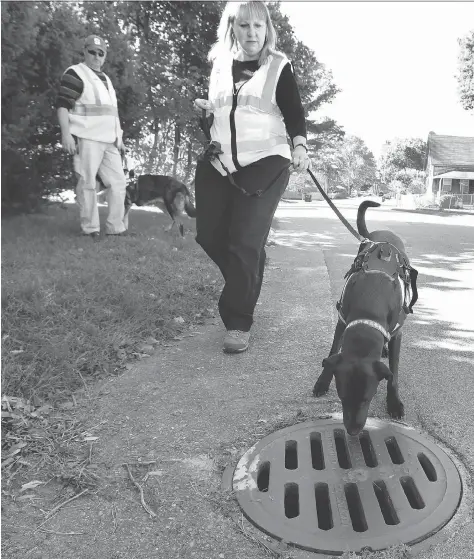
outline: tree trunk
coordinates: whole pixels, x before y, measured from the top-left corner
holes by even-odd
[[[174,138],[173,159],[173,168],[172,175],[175,179],[177,172],[179,155],[179,151],[181,136],[181,129],[179,123],[175,122]]]
[[[192,172],[193,155],[192,148],[192,141],[188,141],[187,144],[187,161],[185,175],[185,181],[189,184],[190,180]]]
[[[152,173],[157,155],[157,145],[158,147],[159,130],[158,123],[155,119],[153,129],[154,127],[154,136],[153,143],[148,159],[145,169],[146,173]]]

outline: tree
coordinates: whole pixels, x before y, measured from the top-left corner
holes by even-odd
[[[330,145],[326,145],[319,150],[317,156],[314,161],[316,170],[323,172],[328,178],[331,190],[338,186],[343,186],[349,196],[353,190],[367,190],[377,182],[376,173],[377,169],[375,160],[372,152],[368,149],[363,140],[355,136],[347,135],[344,138]]]
[[[301,98],[305,111],[308,136],[308,146],[313,154],[324,145],[341,138],[344,134],[342,128],[333,120],[328,118],[318,122],[314,119],[314,115],[319,108],[326,103],[331,103],[340,90],[334,83],[332,74],[323,63],[317,60],[315,53],[301,41],[297,40],[292,27],[287,16],[282,14],[280,10],[280,2],[273,2],[268,5],[271,16],[278,37],[277,48],[285,53],[292,62],[293,67]]]
[[[385,153],[380,157],[379,164],[379,174],[381,182],[387,186],[392,185],[390,188],[395,189],[398,185],[402,184],[404,188],[414,193],[420,193],[421,185],[419,184],[424,183],[425,177],[424,169],[427,145],[426,142],[418,138],[398,138],[391,141],[387,141],[385,145]]]
[[[58,139],[56,118],[53,112],[54,99],[57,89],[59,67],[68,65],[78,38],[80,26],[70,6],[60,6],[54,3],[7,2],[2,5],[2,207],[24,207],[34,210],[42,196],[61,188],[60,183],[72,173],[64,157],[55,147]]]
[[[60,136],[55,104],[62,72],[70,65],[82,61],[83,40],[88,32],[101,32],[100,26],[94,27],[94,22],[86,22],[79,5],[51,2],[7,2],[2,5],[2,206],[34,210],[43,197],[72,187],[75,180],[73,176],[71,158],[62,152],[59,146]],[[130,117],[137,99],[131,70],[123,63],[131,58],[125,52],[129,47],[123,34],[115,31],[109,33],[115,42],[107,62],[107,71],[117,83],[117,91],[121,110],[126,116],[125,124],[129,129],[131,119],[136,119],[136,113]],[[103,20],[110,24],[110,18]]]
[[[458,73],[457,77],[459,94],[462,106],[466,110],[474,110],[474,30],[473,30],[463,38],[458,40],[460,47],[458,58]]]

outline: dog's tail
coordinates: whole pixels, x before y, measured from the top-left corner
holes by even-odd
[[[369,233],[366,226],[365,219],[365,213],[368,207],[379,207],[381,204],[377,202],[368,200],[362,202],[359,206],[357,216],[357,227],[359,234],[365,238],[369,238]]]
[[[186,196],[185,201],[184,208],[186,212],[189,217],[194,218],[196,217],[196,211],[195,207],[188,196]]]

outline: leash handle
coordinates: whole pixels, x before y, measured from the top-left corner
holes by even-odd
[[[344,217],[334,204],[320,185],[318,181],[310,169],[307,169],[307,171],[323,197],[328,204],[331,208],[336,214],[349,231],[361,242],[367,240],[357,232],[352,226]]]

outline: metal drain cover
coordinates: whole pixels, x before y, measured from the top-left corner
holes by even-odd
[[[455,465],[443,450],[417,432],[407,427],[369,418],[364,431],[357,437],[348,436],[341,422],[333,419],[302,423],[276,432],[263,439],[244,454],[235,469],[232,482],[239,504],[245,515],[254,525],[275,538],[310,551],[339,555],[346,551],[359,551],[364,547],[380,550],[399,543],[414,544],[428,538],[438,531],[451,519],[459,504],[462,491],[460,476]]]

